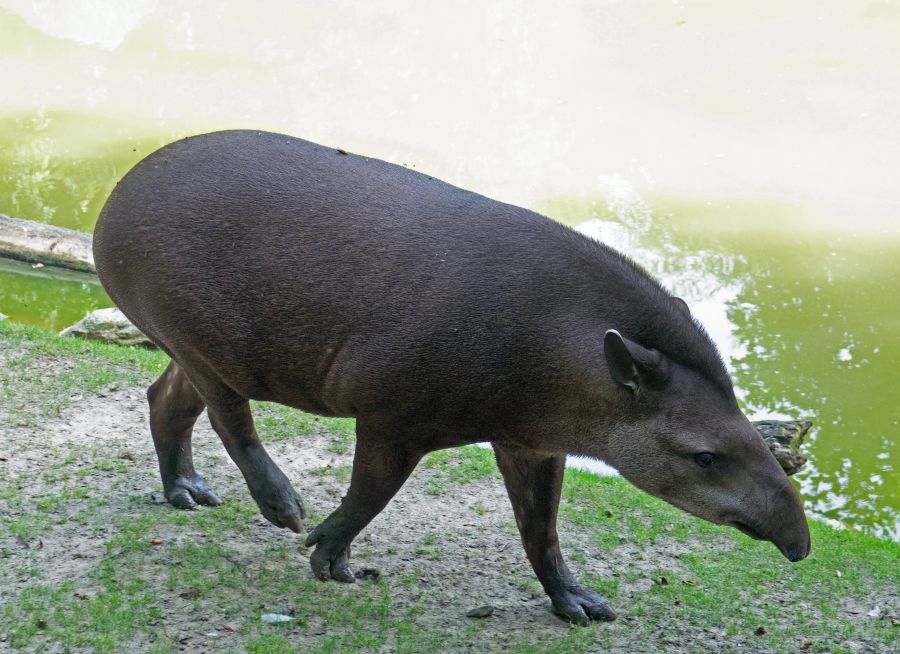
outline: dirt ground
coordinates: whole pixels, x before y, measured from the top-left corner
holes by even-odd
[[[516,638],[523,627],[563,634],[571,629],[549,612],[550,604],[533,578],[517,535],[502,480],[495,476],[454,488],[448,495],[432,495],[425,489],[435,474],[420,468],[390,504],[356,540],[353,559],[356,568],[376,567],[391,586],[392,608],[397,613],[421,603],[426,607],[417,621],[417,629],[427,631],[439,623],[445,626],[457,624],[462,632],[473,622],[465,612],[484,605],[494,606],[495,615],[483,622],[478,645],[470,645],[472,651],[504,651],[503,643]],[[161,490],[155,456],[147,428],[147,409],[140,389],[126,389],[101,398],[86,399],[45,423],[22,431],[3,431],[0,451],[13,453],[4,465],[9,475],[28,475],[59,459],[61,454],[105,450],[112,459],[124,460],[126,472],[97,471],[83,478],[91,498],[99,494],[109,500],[89,513],[87,525],[69,521],[42,532],[38,544],[20,538],[3,563],[10,569],[22,570],[2,592],[6,599],[34,581],[29,569],[40,568],[42,582],[49,585],[86,578],[107,554],[102,541],[113,537],[131,498],[140,497],[148,507],[159,502]],[[352,450],[343,455],[327,452],[330,437],[325,429],[322,433],[272,444],[267,448],[303,496],[308,509],[322,517],[336,507],[347,485],[330,476],[317,476],[312,472],[330,466],[335,469],[351,464]],[[178,610],[191,603],[166,590],[164,574],[145,580],[163,596],[166,631],[185,646],[185,651],[210,652],[242,648],[243,634],[212,628],[215,598],[204,600],[201,612]],[[195,430],[195,464],[225,500],[250,499],[240,472],[227,456],[204,415]],[[229,541],[229,547],[241,556],[241,566],[259,566],[267,544],[282,543],[292,549],[298,570],[311,576],[302,537],[276,528],[258,515],[241,542]],[[581,571],[609,578],[611,563],[594,557],[589,546],[580,544],[587,561]],[[174,529],[153,532],[166,543],[176,545],[195,535]],[[439,559],[416,553],[424,535],[440,533],[430,548]],[[301,652],[305,634],[287,629]],[[599,626],[610,631],[627,627],[627,616],[619,624]],[[148,643],[132,643],[126,651],[143,651]],[[47,489],[34,484],[35,502]],[[159,505],[154,511],[177,511],[167,505]],[[483,516],[472,510],[475,506],[486,507]],[[285,607],[270,606],[272,612],[286,611]],[[569,529],[568,540],[579,539]],[[413,576],[415,583],[400,583]],[[158,548],[148,553],[158,557]]]

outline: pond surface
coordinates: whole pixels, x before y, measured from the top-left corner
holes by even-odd
[[[816,425],[809,447],[811,463],[796,477],[813,511],[885,537],[900,539],[900,478],[898,472],[900,337],[900,165],[900,11],[894,3],[851,0],[787,3],[774,2],[570,3],[460,1],[452,6],[404,0],[369,3],[249,3],[206,0],[188,5],[172,0],[71,0],[0,0],[0,213],[90,231],[113,184],[138,160],[164,143],[189,134],[234,127],[272,129],[419,168],[447,181],[543,212],[629,253],[690,303],[729,361],[744,407],[751,416],[811,417]],[[0,261],[0,311],[17,320],[59,329],[109,301],[91,277]]]

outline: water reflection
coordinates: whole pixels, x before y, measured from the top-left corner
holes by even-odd
[[[176,136],[162,133],[148,135],[141,129],[123,122],[76,112],[39,110],[35,113],[23,113],[0,118],[0,212],[83,231],[90,231],[103,204],[117,181],[136,162]]]
[[[77,322],[92,310],[112,305],[95,276],[49,267],[35,268],[31,264],[0,258],[0,311],[13,320],[58,331]]]

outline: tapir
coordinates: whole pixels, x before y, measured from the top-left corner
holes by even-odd
[[[811,539],[799,494],[739,407],[728,372],[717,349],[685,305],[627,257],[542,215],[470,192],[404,167],[276,133],[239,130],[196,135],[165,146],[138,163],[116,186],[98,218],[93,244],[98,275],[108,294],[134,324],[172,358],[167,370],[149,387],[150,425],[167,502],[183,510],[222,502],[192,462],[191,430],[203,408],[266,519],[300,533],[306,510],[289,480],[267,453],[254,428],[249,399],[276,402],[318,415],[355,417],[356,444],[350,487],[340,506],[308,535],[314,576],[352,583],[349,555],[352,540],[386,506],[426,452],[485,441],[493,447],[529,561],[559,616],[579,624],[616,618],[606,599],[578,583],[565,563],[557,533],[557,513],[567,454],[605,460],[637,487],[707,521],[734,526],[751,537],[770,541],[792,562],[807,557]]]

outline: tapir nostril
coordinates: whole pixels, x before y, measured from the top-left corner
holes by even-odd
[[[805,546],[793,547],[789,548],[785,553],[789,561],[793,563],[803,560],[808,554],[810,550],[810,546],[806,545]]]

